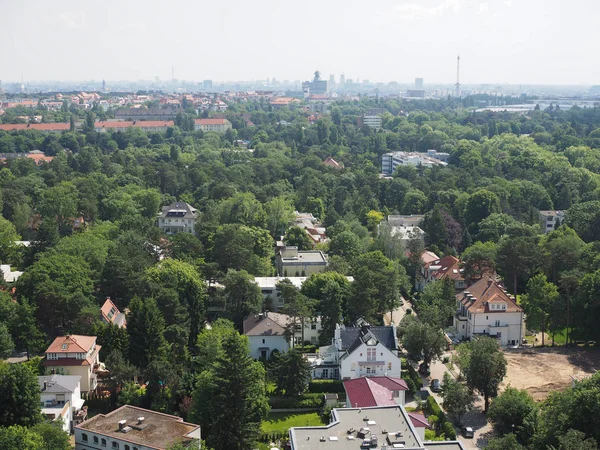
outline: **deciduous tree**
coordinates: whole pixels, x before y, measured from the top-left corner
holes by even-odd
[[[507,363],[505,358],[499,345],[495,339],[488,337],[481,337],[474,340],[471,344],[471,354],[468,367],[466,371],[466,376],[467,384],[470,389],[476,390],[484,396],[484,409],[487,414],[489,404],[489,399],[497,396],[499,386],[506,374]]]

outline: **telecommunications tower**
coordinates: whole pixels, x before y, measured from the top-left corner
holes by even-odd
[[[460,57],[458,54],[457,59],[457,81],[455,85],[456,87],[456,97],[460,97],[460,88],[459,75]]]

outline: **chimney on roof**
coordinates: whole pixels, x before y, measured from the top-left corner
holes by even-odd
[[[44,383],[42,391],[45,391],[47,388],[47,383],[45,380]]]

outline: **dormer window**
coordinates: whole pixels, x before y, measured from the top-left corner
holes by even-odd
[[[371,338],[368,341],[367,339],[366,345],[370,346],[374,346],[377,345],[377,341],[375,339]]]
[[[67,350],[68,348],[68,344],[64,343],[63,343],[61,347],[62,350]]]

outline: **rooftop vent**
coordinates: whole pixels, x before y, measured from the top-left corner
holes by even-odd
[[[321,442],[326,442],[326,440],[325,436],[321,436],[320,441]]]
[[[118,422],[119,430],[122,431],[122,429],[126,426],[127,422],[126,420],[122,420]]]
[[[137,418],[138,424],[142,424],[144,422],[145,418],[146,417],[141,416]]]

